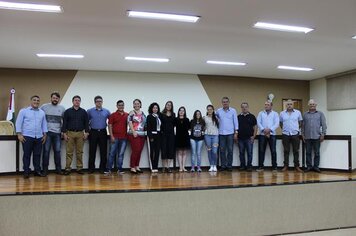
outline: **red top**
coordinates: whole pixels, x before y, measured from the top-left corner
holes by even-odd
[[[108,123],[112,125],[112,130],[114,138],[121,139],[126,139],[127,137],[127,125],[128,113],[124,112],[125,113],[121,114],[117,111],[110,115]]]

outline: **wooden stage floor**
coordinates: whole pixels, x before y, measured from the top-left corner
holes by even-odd
[[[166,173],[151,174],[147,169],[143,174],[133,175],[127,172],[121,175],[114,173],[110,175],[105,175],[97,173],[80,175],[74,172],[68,176],[57,175],[51,172],[47,177],[34,177],[32,176],[28,179],[24,179],[22,175],[0,175],[0,195],[52,194],[118,192],[168,191],[209,189],[249,187],[295,184],[302,184],[326,182],[351,181],[356,180],[356,173],[345,172],[325,171],[319,174],[314,172],[303,173],[299,173],[292,170],[285,172],[272,172],[270,169],[263,172],[247,172],[235,170],[231,172],[222,172],[212,173],[205,171],[201,173],[192,173],[188,172],[184,173],[175,172],[170,174]]]

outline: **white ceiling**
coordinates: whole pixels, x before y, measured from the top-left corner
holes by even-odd
[[[61,14],[0,10],[0,67],[21,68],[66,69],[183,73],[226,75],[294,79],[314,79],[356,68],[356,41],[350,38],[356,34],[356,0],[197,0],[103,0],[99,1],[79,0],[30,0],[37,3],[52,3],[61,5],[65,11]],[[127,18],[126,10],[152,11],[202,16],[201,20],[196,24]],[[260,30],[251,26],[258,21],[263,21],[316,28],[313,32],[306,34]],[[85,59],[51,59],[37,58],[35,53],[72,53],[85,55]],[[124,56],[161,57],[172,59],[169,63],[155,63],[124,61]],[[281,64],[316,68],[313,72],[277,71],[276,66]],[[210,65],[205,63],[206,60],[240,61],[249,63],[246,67]]]

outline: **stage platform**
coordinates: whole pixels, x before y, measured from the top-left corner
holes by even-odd
[[[192,173],[188,172],[182,173],[174,171],[173,173],[158,173],[152,174],[149,170],[145,170],[143,174],[134,175],[129,173],[127,170],[125,174],[114,173],[107,175],[97,173],[80,175],[73,171],[71,175],[67,176],[51,173],[46,177],[34,177],[33,175],[28,179],[24,179],[21,174],[0,175],[0,195],[26,195],[49,194],[69,194],[92,193],[139,192],[162,191],[197,190],[216,189],[223,189],[249,187],[269,186],[302,184],[352,181],[356,181],[356,173],[350,172],[330,171],[301,173],[290,170],[285,172],[266,170],[262,172],[254,172],[239,171],[235,169],[231,172],[208,172],[205,170],[200,173]]]

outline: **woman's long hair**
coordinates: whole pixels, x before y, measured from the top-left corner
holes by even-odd
[[[173,102],[171,101],[167,101],[165,105],[163,111],[162,109],[162,113],[166,115],[167,114],[167,110],[166,107],[169,102],[171,105],[171,111],[170,111],[173,116],[174,114],[174,109]]]
[[[206,109],[211,108],[213,109],[212,118],[213,124],[215,124],[218,128],[219,126],[219,122],[216,116],[214,106],[210,104],[211,105],[207,105]],[[207,114],[208,116],[208,113]]]

